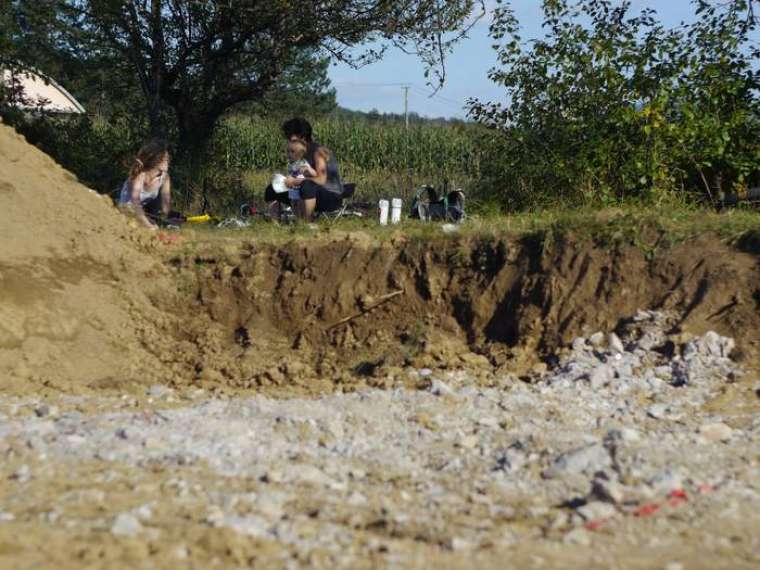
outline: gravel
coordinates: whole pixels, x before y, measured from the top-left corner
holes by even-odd
[[[230,398],[217,400],[202,394],[188,404],[161,407],[176,396],[170,388],[151,386],[146,394],[156,401],[153,409],[131,412],[129,398],[105,412],[81,414],[62,401],[56,409],[31,406],[35,414],[12,414],[27,403],[1,401],[0,452],[8,453],[21,440],[20,462],[34,453],[34,466],[7,463],[6,485],[18,485],[69,466],[97,465],[98,477],[106,481],[126,469],[135,480],[160,476],[161,492],[127,509],[106,511],[101,523],[65,510],[72,490],[51,497],[48,509],[60,507],[60,521],[78,529],[103,524],[116,537],[139,537],[148,524],[155,533],[189,522],[184,509],[200,505],[204,513],[193,524],[268,540],[302,556],[324,548],[349,565],[372,550],[393,561],[393,540],[412,539],[453,551],[467,551],[524,540],[549,540],[561,545],[589,546],[597,539],[588,523],[610,519],[622,525],[653,499],[664,500],[673,492],[695,495],[708,488],[758,510],[760,497],[750,458],[757,455],[758,421],[739,431],[729,426],[738,418],[701,407],[743,372],[730,357],[734,342],[712,332],[683,344],[670,358],[654,349],[667,343],[670,315],[641,311],[622,335],[599,332],[575,341],[556,367],[526,383],[506,375],[493,384],[500,388],[479,388],[465,371],[419,370],[426,387],[419,390],[374,390],[309,399]],[[5,497],[0,524],[29,518],[26,500],[20,491]],[[181,543],[172,547],[177,559],[189,558],[192,552]]]

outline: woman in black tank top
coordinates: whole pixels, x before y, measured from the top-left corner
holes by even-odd
[[[325,147],[314,142],[312,138],[312,127],[307,120],[300,118],[294,118],[282,124],[282,133],[289,142],[296,140],[307,144],[306,159],[309,165],[303,169],[304,178],[287,177],[285,183],[289,188],[298,189],[301,199],[299,203],[301,211],[296,213],[301,218],[311,221],[315,212],[323,212],[334,211],[340,207],[343,188],[339,173],[338,163],[333,154]],[[276,201],[281,203],[290,204],[286,193],[277,194],[270,185],[266,190],[265,197],[268,202]]]

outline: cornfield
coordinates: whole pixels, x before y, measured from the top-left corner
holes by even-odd
[[[315,139],[332,150],[340,162],[342,171],[359,175],[380,171],[404,177],[411,169],[415,176],[439,180],[478,180],[481,176],[483,149],[487,136],[483,128],[473,125],[412,125],[407,132],[403,123],[372,123],[360,120],[340,119],[324,119],[313,122]],[[280,132],[280,121],[234,117],[222,123],[218,129],[213,144],[214,164],[232,170],[276,170],[285,167],[285,144]]]

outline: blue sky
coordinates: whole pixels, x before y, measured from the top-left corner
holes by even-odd
[[[488,71],[496,62],[495,52],[491,48],[492,41],[488,38],[488,21],[487,16],[473,28],[468,39],[464,40],[448,58],[446,67],[447,79],[445,86],[435,97],[430,98],[423,67],[415,57],[407,55],[397,50],[388,52],[382,61],[357,70],[343,64],[334,65],[330,71],[330,77],[337,92],[338,103],[347,108],[366,111],[377,109],[382,112],[402,113],[404,108],[403,90],[400,84],[411,84],[409,99],[410,110],[429,117],[465,117],[463,107],[467,98],[474,97],[486,100],[503,100],[503,92],[486,78]],[[694,14],[689,0],[633,0],[634,9],[651,6],[657,10],[666,25],[676,25]],[[542,11],[540,0],[512,0],[512,5],[522,25],[524,39],[541,36]]]

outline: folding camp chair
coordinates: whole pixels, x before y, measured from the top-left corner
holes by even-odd
[[[343,190],[341,194],[341,200],[340,207],[334,210],[325,212],[325,211],[318,212],[318,217],[327,219],[331,221],[334,221],[347,215],[351,211],[350,207],[351,201],[355,193],[356,185],[352,183],[343,184]]]

